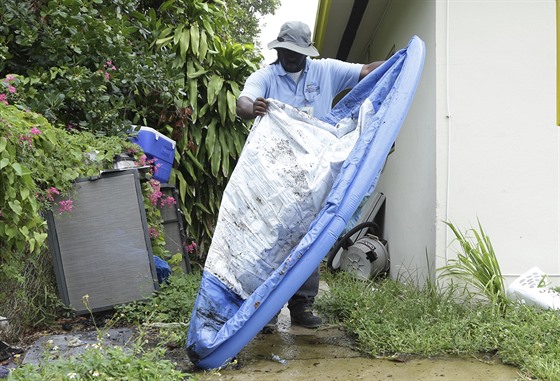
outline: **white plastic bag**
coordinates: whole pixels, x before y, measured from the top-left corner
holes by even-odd
[[[359,137],[357,122],[345,119],[345,125],[332,126],[280,102],[269,99],[269,112],[257,121],[249,136],[223,195],[217,224],[206,262],[205,268],[218,278],[232,291],[244,299],[263,283],[306,233],[311,222],[322,208],[343,163]]]

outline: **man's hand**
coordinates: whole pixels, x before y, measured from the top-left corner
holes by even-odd
[[[267,113],[268,109],[268,103],[264,98],[260,97],[258,97],[253,103],[253,112],[255,116],[263,116]]]
[[[254,102],[248,97],[242,96],[237,100],[237,104],[236,111],[238,116],[244,119],[248,120],[256,118],[258,116],[263,116],[267,113],[268,109],[268,103],[265,98],[260,97],[256,98]]]
[[[361,80],[362,79],[368,74],[374,70],[378,67],[383,63],[386,61],[376,61],[371,63],[363,65],[360,75],[359,79]]]

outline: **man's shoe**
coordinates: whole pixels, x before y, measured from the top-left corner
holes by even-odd
[[[322,325],[322,319],[318,316],[314,315],[311,308],[305,308],[304,310],[298,313],[294,314],[291,313],[291,324],[294,325],[301,326],[307,328],[316,328]]]
[[[278,315],[276,315],[262,328],[261,332],[264,334],[271,334],[275,332],[277,321]]]

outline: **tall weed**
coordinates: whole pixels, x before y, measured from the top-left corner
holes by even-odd
[[[447,265],[441,268],[443,277],[457,277],[464,281],[476,291],[488,298],[491,303],[496,306],[503,312],[507,308],[508,302],[504,282],[499,264],[494,250],[489,237],[485,233],[479,221],[478,224],[478,231],[473,228],[464,233],[460,232],[451,222],[446,222],[447,226],[451,229],[460,245],[462,249],[458,254],[456,259],[449,260]]]

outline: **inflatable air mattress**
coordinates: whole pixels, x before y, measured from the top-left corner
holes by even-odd
[[[406,48],[399,51],[364,79],[341,100],[324,120],[315,119],[284,104],[271,100],[269,113],[255,123],[224,193],[216,227],[192,315],[187,338],[187,352],[193,364],[202,369],[218,368],[228,364],[284,305],[318,266],[353,217],[363,199],[373,191],[386,159],[409,109],[423,68],[425,53],[424,43],[414,35]]]

